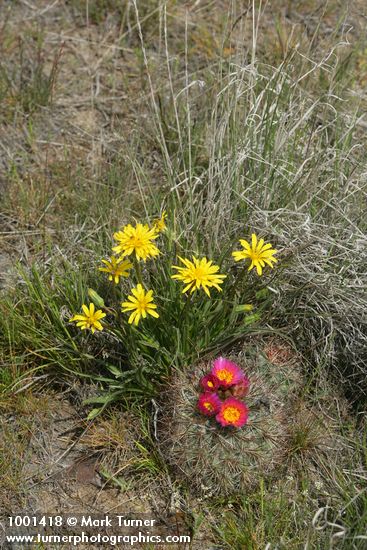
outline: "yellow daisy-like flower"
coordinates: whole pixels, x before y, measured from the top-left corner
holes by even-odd
[[[134,254],[138,260],[141,259],[145,262],[148,257],[156,257],[159,253],[157,246],[152,241],[157,238],[158,235],[154,228],[150,229],[148,225],[144,225],[138,222],[134,228],[131,224],[129,224],[123,227],[121,231],[114,233],[113,237],[119,243],[112,249],[123,256]]]
[[[129,270],[134,266],[130,261],[123,258],[118,258],[113,256],[108,260],[103,259],[101,263],[104,263],[106,267],[100,267],[99,270],[105,272],[109,274],[109,281],[114,281],[116,285],[119,283],[120,277],[129,277]]]
[[[226,275],[218,274],[219,266],[215,265],[212,265],[213,261],[208,261],[205,257],[200,260],[193,256],[193,261],[179,257],[180,260],[186,267],[172,266],[173,268],[178,270],[178,273],[172,276],[172,279],[177,279],[183,281],[186,285],[182,292],[184,293],[189,289],[191,293],[196,289],[200,289],[201,286],[206,293],[210,297],[209,287],[214,287],[220,291],[222,290],[219,285],[223,283],[223,279],[226,278]]]
[[[160,317],[156,311],[157,306],[153,302],[153,290],[145,291],[141,284],[137,284],[137,286],[131,290],[132,294],[128,296],[128,301],[122,302],[121,304],[122,308],[122,312],[132,311],[128,321],[130,325],[133,323],[137,326],[141,317],[146,318],[148,314],[156,318]]]
[[[252,233],[251,245],[245,239],[240,239],[240,242],[244,250],[232,252],[232,256],[238,261],[246,259],[250,259],[251,263],[248,269],[248,272],[255,267],[259,276],[262,276],[262,270],[265,265],[266,264],[273,268],[273,263],[278,262],[274,255],[278,250],[273,249],[271,243],[264,244],[264,239],[258,240],[256,235]]]
[[[166,220],[167,214],[165,210],[162,214],[161,218],[157,219],[153,221],[153,228],[155,229],[156,233],[159,233],[165,231],[166,227],[165,218]]]
[[[100,320],[106,316],[106,314],[100,310],[95,311],[95,307],[94,303],[90,303],[89,308],[83,304],[82,307],[84,314],[77,314],[73,316],[70,320],[70,322],[76,322],[76,326],[80,327],[82,331],[89,328],[94,335],[95,330],[104,330]]]

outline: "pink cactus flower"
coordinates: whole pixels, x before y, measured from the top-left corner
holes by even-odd
[[[229,397],[222,404],[220,409],[216,416],[216,420],[223,426],[233,426],[238,428],[243,426],[247,423],[249,411],[248,407],[244,403],[233,397]]]
[[[220,384],[220,382],[217,377],[211,374],[209,374],[201,378],[200,383],[203,389],[209,392],[211,392],[215,391],[219,388]]]
[[[209,373],[219,379],[221,387],[229,387],[240,382],[244,376],[244,374],[240,367],[236,364],[222,357],[220,357],[214,361],[212,371]]]
[[[198,403],[198,407],[201,413],[207,416],[212,416],[218,413],[221,407],[222,403],[217,394],[211,392],[207,392],[200,395]]]

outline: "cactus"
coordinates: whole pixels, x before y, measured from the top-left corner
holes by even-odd
[[[197,403],[200,392],[199,379],[211,369],[211,361],[202,362],[172,376],[170,386],[162,396],[161,413],[158,424],[158,438],[162,452],[178,478],[187,483],[199,493],[219,494],[223,496],[250,490],[256,486],[261,478],[272,475],[284,465],[288,426],[293,404],[302,384],[300,361],[293,351],[291,359],[282,365],[271,363],[256,347],[245,350],[241,349],[225,356],[239,365],[250,379],[251,384],[249,394],[244,398],[250,410],[249,422],[242,428],[222,427],[213,419],[202,416],[197,409]]]

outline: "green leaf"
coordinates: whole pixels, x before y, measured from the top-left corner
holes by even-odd
[[[160,344],[151,338],[146,337],[144,340],[138,340],[138,344],[140,344],[146,347],[149,347],[158,350],[160,349]]]
[[[261,314],[257,313],[251,315],[249,315],[244,318],[243,323],[247,326],[251,325],[255,323],[261,319]]]
[[[95,418],[103,411],[103,407],[101,408],[95,408],[91,410],[87,417],[87,420],[91,420]]]
[[[256,292],[255,296],[257,300],[262,300],[266,299],[269,295],[269,291],[268,288],[264,288]]]
[[[107,365],[108,370],[117,378],[121,377],[125,373],[123,373],[116,367],[112,365]]]

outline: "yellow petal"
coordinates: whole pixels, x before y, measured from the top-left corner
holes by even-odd
[[[251,250],[251,247],[248,241],[244,239],[240,239],[240,244],[249,251]]]
[[[264,243],[264,239],[263,238],[259,240],[257,247],[257,252],[260,252],[262,247],[263,247]]]
[[[210,297],[210,293],[209,290],[206,285],[203,285],[203,288],[207,295]]]
[[[97,320],[99,320],[105,317],[106,317],[106,313],[102,312],[102,310],[98,310],[95,314],[94,318]]]
[[[135,310],[134,313],[133,311],[129,317],[128,322],[130,324],[132,324],[134,321],[135,317],[137,313]]]
[[[85,322],[85,316],[80,314],[77,314],[73,316],[70,320],[70,322],[75,321],[82,321],[84,320]]]
[[[159,314],[155,311],[148,310],[148,313],[152,316],[156,318],[159,318]]]
[[[136,305],[133,304],[129,302],[124,302],[121,304],[122,310],[123,312],[127,311],[134,310],[136,309]]]
[[[256,248],[257,242],[257,238],[256,234],[253,233],[251,236],[251,241],[252,249],[255,250]]]

